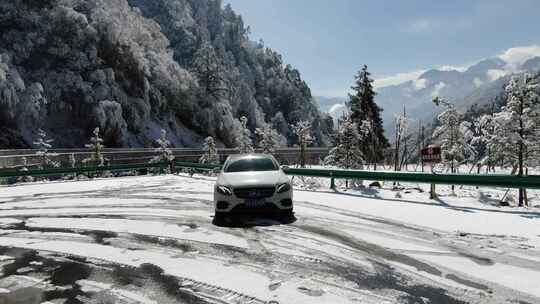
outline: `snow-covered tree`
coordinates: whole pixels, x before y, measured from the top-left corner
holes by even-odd
[[[346,169],[362,169],[365,161],[364,156],[360,147],[363,137],[359,132],[359,127],[348,118],[339,125],[339,126],[334,147],[330,151],[328,156],[324,160],[324,164]]]
[[[28,168],[28,162],[26,157],[22,157],[22,166],[20,170],[20,171],[25,172],[29,171]],[[23,177],[19,177],[18,180],[20,182],[33,182],[34,180],[35,179],[31,176],[27,176]]]
[[[38,129],[37,134],[37,140],[32,144],[39,150],[35,153],[40,158],[39,169],[43,169],[49,167],[59,167],[59,163],[54,161],[50,158],[57,155],[54,153],[50,153],[49,151],[52,147],[51,143],[55,141],[53,139],[49,139],[45,131],[41,129]]]
[[[103,156],[102,152],[104,148],[105,148],[103,144],[103,140],[100,136],[100,131],[99,126],[93,130],[93,135],[90,139],[90,143],[85,145],[85,147],[91,149],[91,153],[90,157],[83,160],[82,162],[86,164],[89,163],[99,166],[104,166],[105,162],[105,158]]]
[[[204,153],[203,154],[199,160],[200,163],[207,164],[220,164],[220,159],[218,151],[213,137],[207,137],[204,142],[203,149]]]
[[[160,139],[159,137],[156,141],[158,147],[154,150],[157,155],[151,159],[150,163],[169,163],[175,159],[174,155],[171,149],[171,144],[169,140],[167,138],[167,131],[162,129],[160,135]]]
[[[313,142],[313,139],[311,129],[311,124],[307,121],[301,121],[291,127],[293,131],[296,136],[300,150],[300,165],[302,168],[305,167],[306,161],[306,150],[307,146]]]
[[[278,146],[279,148],[280,139],[279,135],[276,130],[267,125],[267,126],[261,128],[257,128],[255,133],[259,138],[258,144],[258,148],[262,149],[263,153],[269,154],[273,154]]]
[[[193,70],[199,80],[199,84],[203,90],[205,97],[211,96],[217,99],[227,90],[224,86],[225,77],[223,71],[223,64],[217,55],[212,45],[208,43],[204,43],[201,47],[195,54],[193,64]]]
[[[29,1],[1,1],[2,23],[11,25],[2,27],[2,46],[0,61],[0,129],[9,131],[0,133],[0,141],[4,147],[22,148],[30,143],[21,142],[17,135],[37,125],[55,125],[55,138],[62,138],[62,144],[82,146],[84,139],[69,135],[84,132],[88,125],[99,126],[104,143],[111,147],[128,146],[134,136],[142,142],[155,140],[144,131],[146,123],[154,117],[160,117],[157,123],[167,130],[185,127],[198,134],[209,134],[230,148],[236,145],[236,137],[230,135],[237,129],[236,116],[249,115],[252,126],[263,126],[263,121],[280,123],[274,128],[290,142],[294,142],[294,134],[287,126],[302,119],[313,122],[315,139],[318,145],[326,145],[332,133],[331,126],[312,101],[312,95],[300,72],[284,62],[282,56],[266,46],[250,41],[247,28],[241,16],[230,8],[224,8],[221,1],[208,0],[96,1],[66,1],[33,0]],[[47,105],[52,105],[57,114],[51,115]],[[61,64],[62,72],[55,68]]]
[[[345,169],[362,169],[365,159],[363,152],[360,146],[363,139],[366,133],[361,134],[358,129],[363,130],[360,126],[360,128],[354,123],[350,117],[348,117],[340,123],[337,134],[336,135],[334,147],[330,150],[329,154],[323,161],[324,164],[334,166]],[[349,180],[346,180],[346,187],[349,187]]]
[[[69,163],[71,168],[75,168],[76,166],[76,161],[77,163],[75,156],[74,152],[73,154],[72,152],[69,156]]]
[[[403,114],[395,116],[395,131],[394,154],[394,171],[400,171],[402,166],[402,160],[406,157],[402,157],[407,153],[406,140],[407,142],[407,136],[409,121],[404,110]]]
[[[238,147],[239,153],[254,153],[253,142],[251,138],[251,132],[248,127],[248,118],[244,116],[243,115],[240,119],[241,124],[241,128],[238,140]]]
[[[492,169],[496,161],[498,152],[497,151],[493,151],[489,145],[490,139],[493,133],[493,114],[486,114],[472,118],[471,121],[465,121],[460,124],[461,132],[463,134],[465,145],[465,158],[472,163],[469,173],[476,167],[477,169],[477,173],[480,173],[481,167],[486,166],[486,172]]]
[[[525,172],[524,168],[529,165],[532,160],[537,160],[540,153],[539,139],[540,137],[540,96],[538,92],[540,88],[539,76],[533,77],[527,73],[523,75],[513,77],[505,89],[507,98],[507,103],[500,112],[493,115],[493,130],[488,145],[497,152],[505,164],[516,168],[518,176],[523,176]],[[524,189],[520,189],[519,194],[519,205],[527,204],[526,194]]]
[[[447,108],[437,116],[438,121],[440,124],[434,131],[432,135],[433,139],[440,142],[442,153],[442,161],[445,166],[449,167],[452,173],[455,173],[460,164],[467,160],[466,155],[474,155],[473,149],[465,140],[465,133],[467,130],[467,124],[462,123],[462,116],[453,104],[447,102],[438,97],[433,100],[436,105],[442,105]]]

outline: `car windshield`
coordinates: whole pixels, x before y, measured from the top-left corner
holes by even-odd
[[[232,172],[237,172],[260,171],[273,171],[278,170],[278,167],[272,159],[261,157],[256,158],[248,158],[235,160],[231,162],[226,166],[225,171],[229,173]]]

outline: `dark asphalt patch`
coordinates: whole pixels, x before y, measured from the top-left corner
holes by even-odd
[[[15,248],[11,248],[1,247],[0,254],[14,257],[14,260],[10,263],[7,264],[2,267],[2,278],[17,274],[17,270],[21,268],[28,267],[30,264],[30,262],[42,262],[36,250],[28,250]]]
[[[201,299],[190,292],[187,292],[181,288],[180,280],[173,276],[165,274],[163,269],[159,267],[152,264],[142,264],[138,269],[144,274],[149,277],[156,282],[170,295],[174,296],[178,300],[185,303],[196,304],[204,304],[208,302]]]
[[[6,278],[18,274],[17,270],[23,268],[32,268],[24,275],[32,277],[35,277],[41,280],[45,277],[53,284],[57,286],[61,286],[64,288],[52,289],[43,291],[43,300],[48,301],[56,299],[66,299],[66,303],[80,303],[77,298],[84,295],[75,283],[77,280],[88,278],[92,271],[90,267],[75,261],[71,261],[64,259],[58,260],[40,255],[39,251],[15,248],[0,247],[0,254],[11,256],[15,258],[12,262],[3,266],[1,278]]]
[[[490,288],[488,286],[475,282],[465,279],[459,277],[453,274],[450,274],[446,275],[446,278],[456,282],[476,289],[483,290],[490,293],[492,292]]]
[[[340,264],[334,263],[327,265],[329,272],[355,283],[359,289],[380,290],[392,290],[405,293],[398,298],[404,303],[409,304],[429,303],[440,304],[465,304],[469,303],[450,296],[446,290],[432,286],[416,284],[410,284],[410,279],[403,275],[395,271],[393,267],[372,260],[375,270],[374,274],[354,265]],[[427,303],[424,299],[428,299]]]
[[[480,265],[485,266],[489,266],[494,265],[494,263],[491,259],[464,252],[462,252],[458,251],[457,254],[461,256],[465,257]]]
[[[88,278],[91,273],[91,269],[88,265],[75,262],[63,262],[65,263],[60,263],[59,267],[53,270],[51,274],[50,279],[51,283],[55,285],[62,286],[75,284],[75,282],[79,280]]]
[[[154,244],[166,247],[171,247],[176,249],[180,249],[183,253],[189,252],[196,251],[195,247],[188,243],[187,242],[169,238],[151,236],[135,234],[134,237],[138,241],[147,243]]]
[[[436,276],[441,276],[442,272],[435,267],[406,255],[393,252],[380,246],[357,239],[320,227],[305,225],[294,225],[303,230],[310,232],[329,238],[352,248],[373,256],[400,263],[411,266],[419,271],[423,271]]]
[[[163,269],[155,265],[146,263],[147,264],[142,264],[138,267],[115,265],[112,274],[116,284],[124,286],[135,286],[145,290],[151,287],[154,289],[158,288],[162,291],[171,299],[176,303],[203,304],[207,304],[208,302],[197,296],[192,292],[187,291],[181,288],[181,280],[175,277],[164,273]]]

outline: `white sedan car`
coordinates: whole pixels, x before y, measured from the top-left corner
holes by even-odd
[[[275,213],[287,216],[293,216],[293,192],[290,180],[284,172],[275,158],[271,155],[259,154],[240,154],[229,156],[223,166],[217,179],[214,192],[215,213],[216,213],[215,219],[223,219],[224,215],[235,213]]]

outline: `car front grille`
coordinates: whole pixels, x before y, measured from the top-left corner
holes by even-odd
[[[254,207],[251,207],[244,204],[239,204],[234,207],[231,211],[231,213],[264,213],[268,212],[269,213],[277,211],[279,211],[279,208],[273,203],[267,202],[263,205],[258,206]]]
[[[275,187],[260,187],[256,188],[246,188],[234,189],[234,193],[238,198],[247,199],[259,199],[272,197],[275,191]]]

